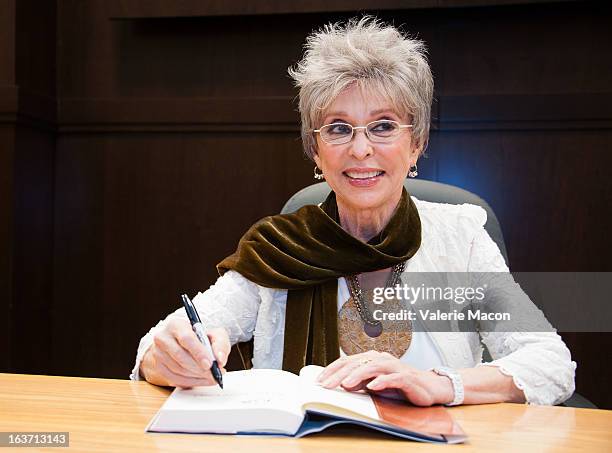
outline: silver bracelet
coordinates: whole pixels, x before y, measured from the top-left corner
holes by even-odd
[[[447,367],[438,367],[433,369],[435,373],[441,376],[445,376],[449,378],[452,384],[454,392],[454,399],[450,403],[446,403],[445,406],[452,406],[461,405],[464,400],[464,389],[463,382],[461,376],[457,370]]]

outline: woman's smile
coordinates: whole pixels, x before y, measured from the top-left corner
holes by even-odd
[[[355,187],[370,187],[376,184],[381,179],[386,175],[385,171],[379,169],[373,168],[349,168],[342,173],[347,179],[350,184]]]

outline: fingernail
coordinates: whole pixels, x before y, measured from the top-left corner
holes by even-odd
[[[371,381],[365,386],[369,389],[375,389],[377,388],[379,383],[375,381]]]

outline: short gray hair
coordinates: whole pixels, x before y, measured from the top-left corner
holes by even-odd
[[[383,23],[371,16],[350,19],[345,23],[330,23],[309,35],[306,42],[304,56],[295,66],[287,69],[299,90],[299,109],[301,116],[301,134],[306,155],[312,159],[316,151],[316,141],[312,130],[320,127],[326,110],[343,90],[355,83],[362,89],[371,90],[389,100],[398,114],[412,116],[413,136],[423,152],[428,142],[433,92],[433,79],[426,55],[427,51],[423,42],[409,37],[393,26]]]

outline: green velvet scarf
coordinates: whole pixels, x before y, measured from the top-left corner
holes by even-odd
[[[339,344],[337,322],[337,278],[387,268],[409,259],[415,254],[421,244],[421,224],[417,209],[404,188],[400,201],[389,222],[380,235],[366,243],[352,236],[340,226],[335,193],[331,192],[321,206],[307,205],[293,213],[266,217],[254,224],[241,239],[235,252],[216,266],[220,275],[231,269],[257,284],[271,288],[288,289],[285,324],[283,369],[296,373],[308,363],[325,366],[339,357]],[[251,357],[244,357],[245,349],[240,349],[243,361],[250,361]]]

